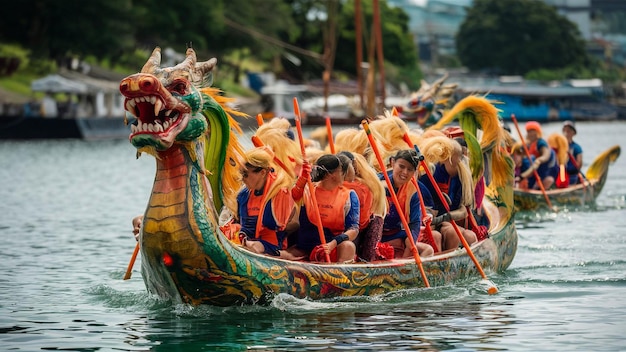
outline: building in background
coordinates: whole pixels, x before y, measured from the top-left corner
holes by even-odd
[[[419,59],[426,69],[447,66],[446,58],[456,56],[455,36],[466,15],[466,8],[472,5],[472,0],[388,0],[390,5],[403,8],[410,18],[410,29],[414,36],[419,52]],[[541,0],[555,7],[560,14],[577,24],[582,36],[588,43],[587,47],[590,54],[612,64],[622,66],[626,66],[626,0]]]
[[[441,62],[443,57],[456,56],[455,37],[459,27],[464,20],[466,15],[466,7],[471,6],[472,0],[424,0],[420,1],[412,0],[388,0],[390,5],[402,8],[410,17],[409,27],[415,39],[420,61],[427,66],[438,67],[446,64]]]

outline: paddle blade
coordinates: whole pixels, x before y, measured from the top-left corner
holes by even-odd
[[[559,171],[558,176],[555,183],[557,188],[567,188],[569,185],[569,177],[567,173],[566,174],[565,165],[561,164],[559,168]]]
[[[481,279],[481,286],[487,287],[486,288],[486,290],[489,295],[493,295],[498,293],[498,289],[494,283],[487,279],[483,279],[482,281]]]

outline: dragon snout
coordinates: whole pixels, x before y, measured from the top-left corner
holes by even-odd
[[[120,91],[124,96],[129,97],[140,95],[153,94],[159,92],[161,88],[161,84],[156,76],[148,74],[143,74],[139,73],[125,78],[120,82]]]

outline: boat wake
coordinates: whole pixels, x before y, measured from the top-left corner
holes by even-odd
[[[103,284],[99,284],[83,290],[84,294],[89,297],[91,301],[99,303],[109,308],[124,308],[132,310],[138,309],[145,310],[160,310],[172,306],[171,302],[150,294],[144,290],[128,290],[114,287]]]
[[[384,295],[368,296],[360,296],[340,297],[331,299],[314,301],[307,299],[302,299],[283,293],[277,295],[272,301],[270,306],[279,310],[297,314],[299,313],[307,314],[313,311],[327,311],[331,309],[334,311],[344,311],[349,312],[360,307],[366,307],[371,308],[373,304],[379,307],[383,306],[396,307],[404,305],[447,303],[450,300],[465,300],[475,295],[487,295],[487,290],[489,285],[493,285],[493,283],[488,284],[481,280],[473,278],[464,281],[460,281],[454,285],[429,288],[416,288],[394,291]]]

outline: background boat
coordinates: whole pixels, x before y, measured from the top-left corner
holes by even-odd
[[[547,85],[516,79],[507,80],[506,77],[501,77],[498,81],[484,82],[473,82],[461,83],[457,89],[457,99],[461,98],[470,94],[480,94],[499,102],[498,108],[502,110],[501,117],[506,120],[510,119],[511,114],[514,114],[519,121],[526,121],[533,120],[543,122],[549,121],[568,120],[583,121],[587,120],[606,121],[618,119],[619,109],[607,101],[602,90],[602,81],[598,79],[590,80],[571,80],[566,82]]]
[[[596,199],[602,190],[607,179],[610,164],[614,163],[620,155],[621,149],[618,144],[609,148],[596,157],[587,170],[586,175],[580,174],[584,180],[583,182],[566,188],[558,189],[550,189],[545,191],[545,195],[541,190],[530,190],[514,189],[514,199],[515,205],[518,210],[527,211],[548,207],[546,196],[550,201],[550,205],[558,207],[579,207],[587,205],[593,205]]]
[[[333,82],[332,89],[333,93],[327,97],[328,111],[324,110],[325,99],[319,82],[311,82],[307,84],[290,84],[285,81],[278,81],[274,84],[261,88],[261,103],[262,111],[260,112],[266,120],[278,116],[294,121],[293,100],[295,96],[298,100],[302,115],[302,124],[314,126],[324,125],[327,115],[331,120],[333,125],[353,125],[358,124],[366,117],[366,112],[361,106],[360,99],[355,85],[350,83],[339,83]],[[403,106],[411,99],[407,96],[396,95],[385,98],[385,106],[389,110],[395,106]],[[377,105],[382,104],[378,100]]]
[[[113,81],[91,77],[74,71],[62,70],[57,74],[52,74],[31,82],[31,91],[44,93],[44,97],[38,103],[34,100],[18,104],[3,104],[0,113],[0,139],[48,139],[68,138],[89,139],[121,139],[129,137],[130,129],[124,122],[125,113],[123,106],[124,101],[119,91],[119,81]],[[54,98],[64,96],[62,101]]]

